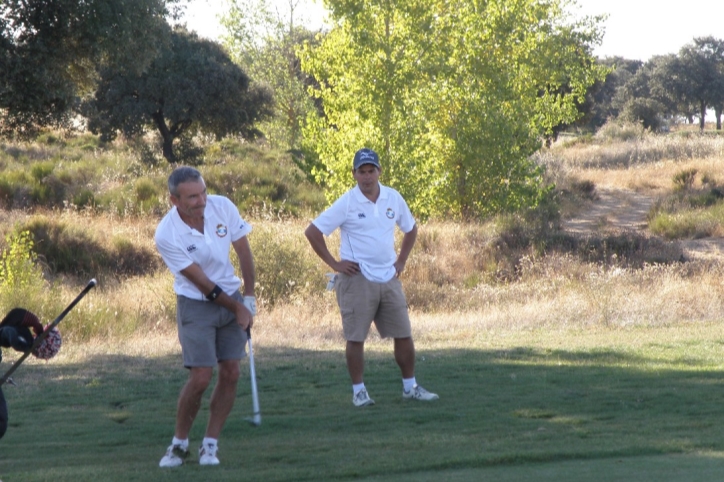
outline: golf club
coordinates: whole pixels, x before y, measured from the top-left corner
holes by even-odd
[[[249,357],[250,371],[251,385],[253,409],[253,416],[245,419],[253,426],[261,426],[261,416],[258,397],[255,368],[255,367],[251,333],[251,329],[247,327],[247,333],[249,349]]]
[[[14,363],[0,379],[0,386],[6,383],[12,374],[33,351],[37,347],[41,344],[51,330],[57,326],[60,322],[72,309],[97,283],[95,279],[91,279],[85,287],[54,321],[48,325],[42,333],[36,337],[30,349],[29,349]]]

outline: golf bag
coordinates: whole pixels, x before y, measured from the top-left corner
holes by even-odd
[[[32,350],[32,354],[38,358],[47,359],[52,357],[59,351],[61,342],[60,333],[54,327],[55,333],[46,335],[45,339],[34,347],[35,338],[42,334],[44,330],[38,318],[33,313],[21,308],[13,308],[0,323],[0,348],[10,348],[20,352],[26,353]],[[0,384],[0,438],[4,437],[8,424],[8,412],[7,403]],[[2,362],[2,350],[0,349],[0,362]]]

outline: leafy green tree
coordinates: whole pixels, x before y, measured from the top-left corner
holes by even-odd
[[[212,135],[218,139],[236,133],[249,140],[261,135],[255,124],[271,113],[272,99],[269,91],[261,87],[250,88],[250,80],[218,43],[203,39],[178,27],[171,35],[169,43],[143,72],[132,76],[126,71],[107,68],[101,72],[101,80],[93,98],[86,105],[84,111],[89,119],[88,126],[92,132],[99,133],[107,140],[115,138],[119,132],[130,137],[143,133],[147,127],[154,127],[162,137],[164,157],[172,163],[177,161],[174,149],[174,140],[197,132]]]
[[[711,37],[693,39],[693,43],[685,45],[676,56],[667,56],[656,71],[656,82],[659,90],[667,92],[670,97],[676,98],[686,105],[695,105],[699,116],[700,130],[704,130],[707,107],[716,107],[721,114],[721,109],[724,104],[724,82],[722,78],[724,71],[724,43]]]
[[[383,181],[400,190],[419,217],[449,214],[470,218],[535,206],[545,191],[540,170],[529,158],[540,146],[541,137],[563,122],[573,122],[579,115],[576,104],[582,102],[587,88],[605,74],[596,64],[590,50],[600,39],[596,18],[567,23],[561,2],[491,0],[485,3],[468,0],[446,1],[441,0],[359,1],[331,0],[327,1],[335,25],[318,48],[307,48],[302,52],[303,68],[320,81],[320,88],[314,93],[323,101],[324,116],[310,119],[304,131],[305,148],[319,159],[325,168],[316,171],[317,179],[326,183],[328,198],[334,198],[351,185],[350,161],[355,150],[364,145],[378,150],[383,160]]]
[[[662,113],[664,109],[663,105],[655,100],[650,98],[635,98],[626,104],[624,108],[620,113],[619,117],[625,120],[641,123],[646,130],[657,131],[661,129],[663,122],[663,118]]]
[[[724,109],[724,40],[717,39],[712,36],[694,39],[694,44],[697,49],[699,54],[703,57],[710,63],[711,75],[708,86],[708,106],[714,109],[716,120],[716,129],[721,131],[722,125],[721,120],[722,112]]]
[[[609,57],[597,60],[598,64],[609,70],[604,79],[597,81],[588,89],[584,102],[579,109],[583,115],[573,125],[593,131],[601,127],[610,119],[616,118],[619,114],[622,107],[616,100],[619,91],[633,76],[641,67],[643,63],[637,60],[631,60],[620,57]]]
[[[174,16],[176,0],[4,0],[0,5],[0,121],[0,127],[5,133],[32,134],[39,127],[50,125],[62,125],[70,119],[79,98],[92,91],[96,78],[96,69],[103,64],[131,72],[143,70],[155,55],[157,47],[161,46],[169,31],[166,15]]]
[[[304,3],[299,0],[288,0],[288,17],[284,17],[278,10],[274,10],[266,0],[229,0],[229,12],[220,20],[227,33],[221,37],[233,60],[243,67],[256,84],[267,86],[272,92],[275,102],[273,115],[258,126],[272,147],[296,150],[301,148],[301,129],[308,114],[318,109],[308,92],[308,88],[317,84],[315,79],[301,70],[297,49],[304,43],[314,44],[318,42],[316,33],[299,24]]]

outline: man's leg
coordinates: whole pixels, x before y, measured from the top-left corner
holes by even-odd
[[[239,360],[226,360],[219,363],[219,371],[217,383],[214,389],[210,402],[210,414],[205,436],[209,438],[218,439],[224,424],[233,407],[235,401],[237,384],[240,376],[240,364]]]
[[[188,438],[189,433],[200,407],[203,394],[208,387],[212,377],[213,367],[194,367],[190,369],[189,379],[182,389],[178,400],[175,435],[179,439],[184,440]]]
[[[400,368],[403,379],[409,379],[414,377],[415,365],[415,349],[412,337],[408,337],[404,338],[394,338],[394,353],[396,362]]]
[[[364,367],[364,342],[347,341],[346,348],[346,356],[348,371],[352,381],[353,385],[363,383]]]

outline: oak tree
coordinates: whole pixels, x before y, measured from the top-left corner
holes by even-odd
[[[244,71],[232,61],[221,45],[213,41],[200,38],[182,28],[177,28],[172,32],[170,41],[144,71],[138,74],[110,68],[102,70],[99,84],[94,96],[86,105],[84,111],[89,119],[88,126],[92,132],[101,134],[104,139],[113,139],[120,133],[128,137],[140,134],[150,127],[156,129],[162,138],[164,157],[171,163],[178,161],[174,151],[174,141],[185,135],[197,132],[212,135],[219,139],[235,133],[249,140],[261,135],[255,124],[270,114],[273,101],[269,92],[262,87],[250,87],[250,80]]]

